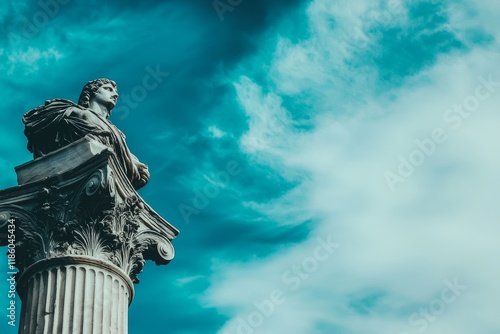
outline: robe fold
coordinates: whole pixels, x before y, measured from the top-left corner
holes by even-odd
[[[27,112],[22,119],[25,126],[24,133],[28,140],[27,149],[37,158],[67,145],[87,135],[112,149],[125,173],[136,189],[142,186],[139,168],[145,167],[130,151],[125,141],[125,135],[113,124],[108,120],[90,109],[86,108],[64,99],[47,100],[45,105],[38,107]]]

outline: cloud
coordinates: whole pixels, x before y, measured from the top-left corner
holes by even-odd
[[[240,139],[241,147],[247,154],[293,180],[301,179],[298,185],[277,200],[252,204],[273,220],[282,222],[289,218],[298,224],[312,218],[316,223],[307,240],[270,256],[245,263],[213,264],[212,288],[207,291],[206,302],[231,317],[219,333],[336,333],[469,333],[473,330],[492,334],[499,323],[492,311],[477,315],[476,309],[494,309],[498,288],[492,277],[498,277],[499,269],[490,265],[500,249],[494,238],[500,231],[497,223],[499,188],[495,170],[500,166],[495,140],[500,118],[496,110],[500,100],[500,71],[497,54],[491,44],[461,39],[462,24],[447,20],[445,13],[455,10],[444,2],[437,13],[435,2],[416,8],[409,3],[399,10],[406,15],[386,23],[377,19],[361,21],[357,17],[370,17],[373,10],[383,14],[386,9],[363,3],[335,5],[323,0],[315,0],[307,11],[310,36],[297,42],[282,35],[246,65],[246,77],[234,72],[238,100],[248,119],[248,130]],[[321,262],[294,292],[284,283],[283,275],[294,265],[301,265],[304,271],[306,260],[314,251],[315,239],[330,236],[342,246],[328,261]],[[392,191],[383,175],[388,171],[397,172],[401,157],[408,160],[419,149],[424,161],[413,166],[414,171]],[[359,38],[354,29],[348,30],[349,24],[380,38],[374,39],[357,51],[349,40]],[[385,53],[401,46],[426,58],[415,59],[405,53],[385,63],[380,62]],[[276,289],[287,295],[284,303],[266,303]],[[416,34],[389,35],[389,27],[402,32],[410,32],[419,27],[430,27]],[[475,104],[474,94],[488,92],[483,80],[492,82],[488,96]],[[269,67],[263,74],[258,66],[267,51]],[[429,145],[437,128],[446,139]],[[269,132],[269,120],[275,117],[284,121]],[[463,113],[453,112],[457,105],[466,106]],[[477,5],[478,15],[485,15],[485,8]],[[420,147],[423,142],[428,143],[428,154]],[[411,70],[399,67],[406,62],[411,65]],[[457,42],[443,44],[442,37]],[[451,122],[450,114],[461,118]]]
[[[209,126],[208,129],[207,129],[211,136],[215,138],[221,138],[225,136],[227,134],[221,130],[216,126]]]
[[[15,68],[22,65],[25,74],[30,74],[36,72],[39,68],[40,64],[47,65],[53,61],[57,61],[63,57],[63,56],[60,52],[53,48],[50,48],[44,51],[30,47],[25,51],[17,50],[9,54],[8,59],[10,66],[8,73],[11,74],[13,73]]]

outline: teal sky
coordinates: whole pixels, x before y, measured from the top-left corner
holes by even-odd
[[[500,269],[498,258],[500,179],[499,131],[500,127],[500,4],[493,0],[427,1],[248,0],[220,2],[217,10],[212,0],[126,1],[117,2],[35,1],[18,0],[0,6],[0,96],[4,106],[0,118],[0,189],[17,185],[14,167],[31,159],[23,133],[22,114],[49,99],[64,98],[76,101],[85,82],[104,76],[117,81],[120,98],[110,119],[126,134],[130,150],[150,167],[151,181],[139,194],[157,211],[182,232],[174,242],[177,257],[166,267],[147,262],[129,312],[130,334],[155,333],[186,334],[317,333],[340,334],[499,334],[498,310]],[[146,74],[158,73],[156,87],[142,91]],[[7,284],[0,278],[0,309],[7,308]],[[2,318],[0,333],[17,333]],[[219,177],[228,168],[233,172],[227,180]],[[6,261],[0,261],[0,274],[6,271]],[[207,197],[206,203],[197,202],[200,193]]]

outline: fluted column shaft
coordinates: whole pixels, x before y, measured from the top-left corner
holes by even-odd
[[[50,259],[37,262],[26,270],[19,279],[19,293],[23,302],[19,334],[128,334],[128,306],[133,297],[133,286],[129,277],[119,268],[112,264],[84,256],[66,256],[68,257]]]

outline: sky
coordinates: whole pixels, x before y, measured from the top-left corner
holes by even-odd
[[[14,167],[30,160],[21,120],[23,113],[56,97],[76,101],[85,82],[102,77],[117,81],[120,98],[110,119],[126,134],[130,150],[149,166],[152,180],[138,193],[161,215],[181,231],[173,242],[177,255],[167,267],[147,262],[129,310],[129,333],[216,334],[288,333],[375,334],[499,334],[498,301],[500,297],[499,226],[500,170],[499,138],[500,118],[500,4],[494,0],[352,1],[330,0],[192,0],[106,2],[59,0],[34,1],[18,0],[0,6],[0,96],[4,106],[0,118],[0,190],[17,185]],[[144,78],[155,72],[156,87],[144,90]],[[0,323],[0,333],[17,333],[4,318]],[[7,296],[8,287],[2,278],[0,296]],[[0,272],[6,272],[7,259],[0,261]],[[0,310],[7,308],[8,298],[2,297]]]

